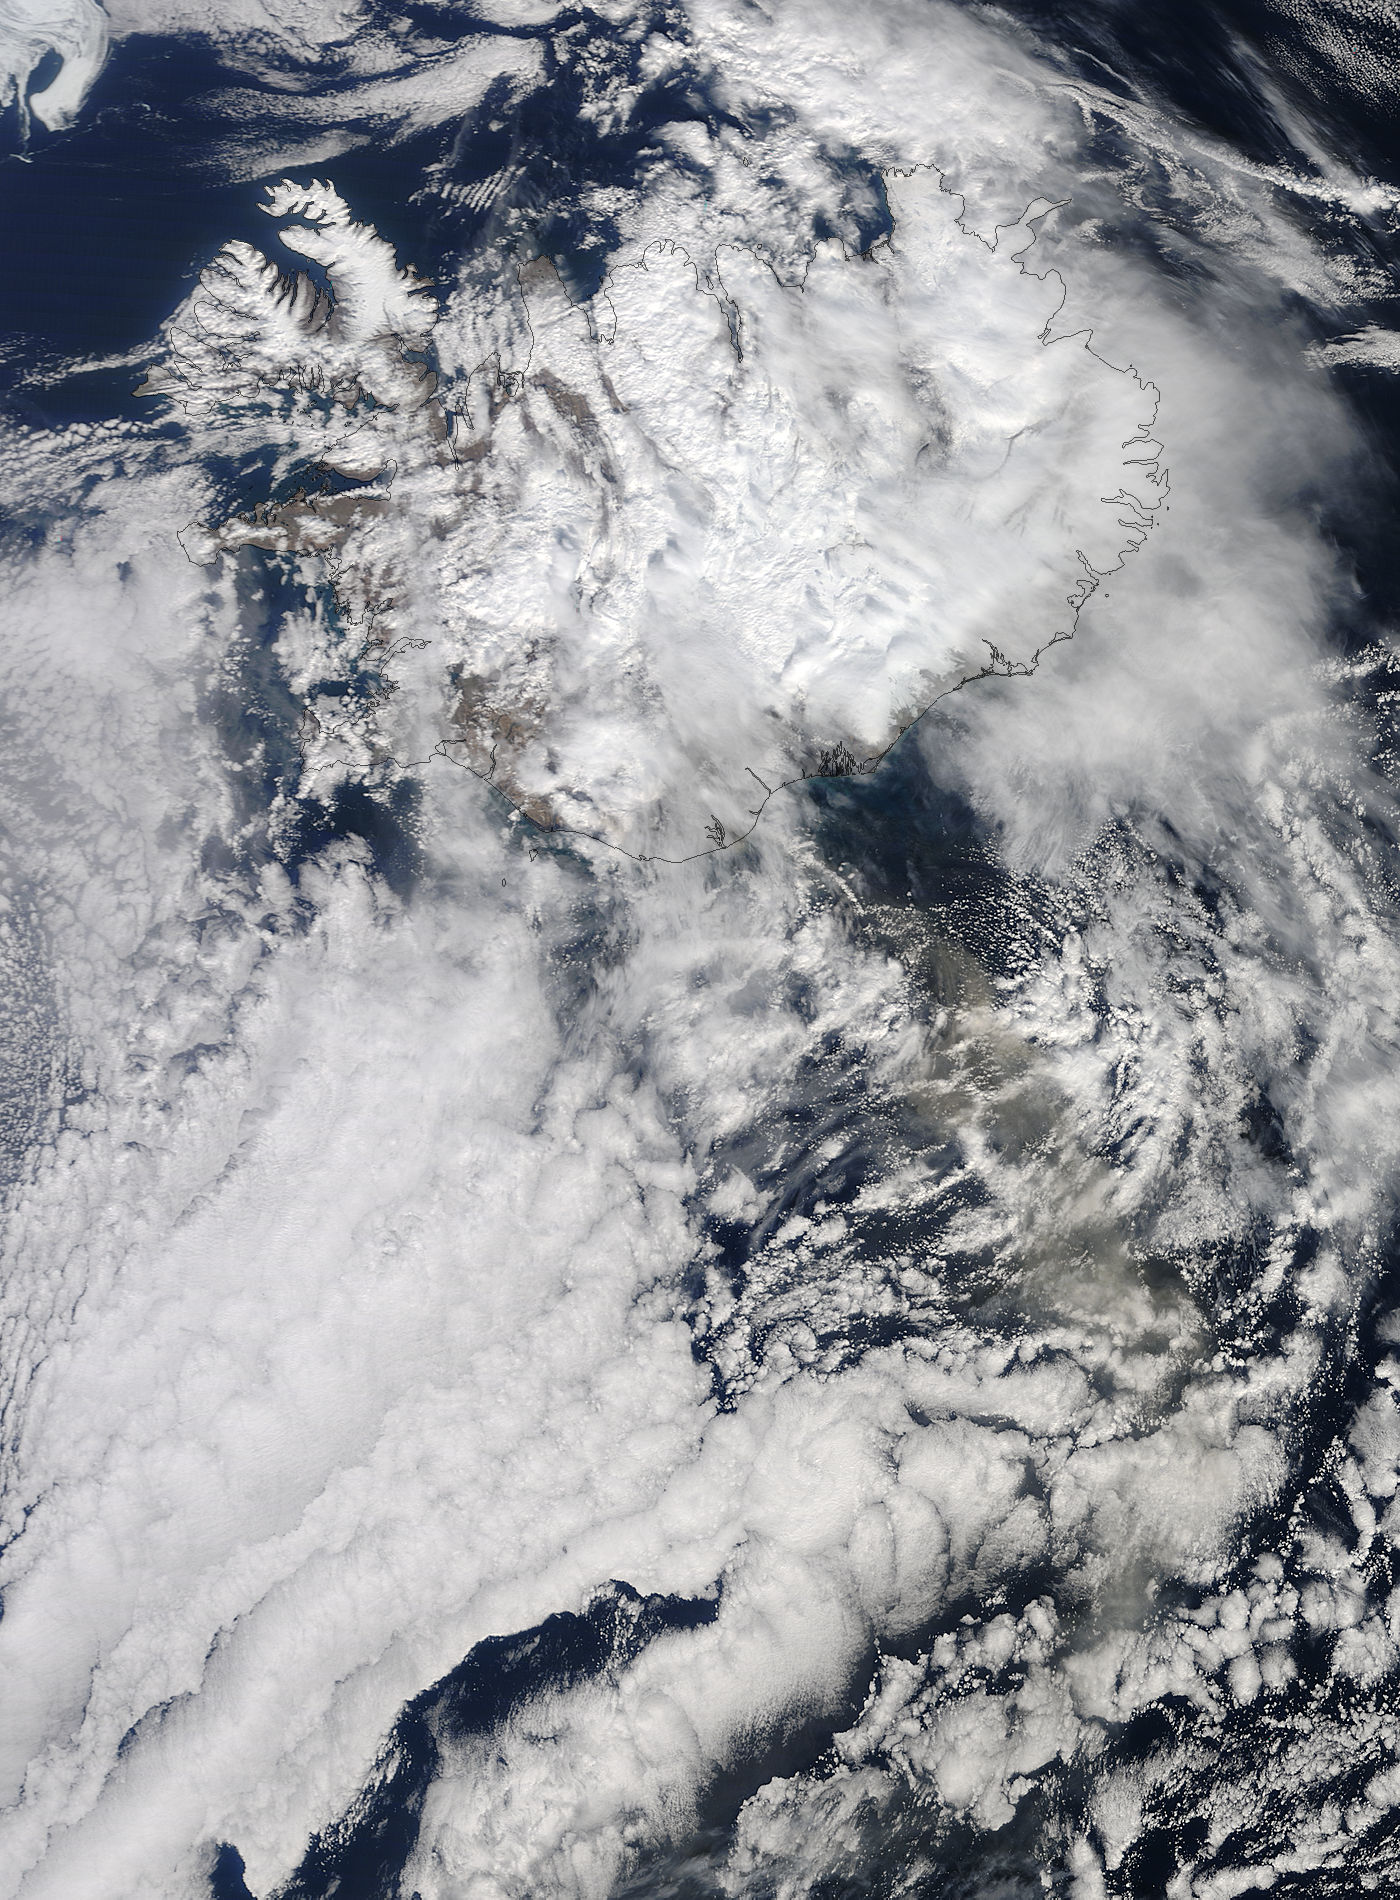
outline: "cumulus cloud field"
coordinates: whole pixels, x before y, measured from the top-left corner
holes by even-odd
[[[1390,626],[1337,517],[1364,518],[1392,477],[1343,377],[1393,370],[1375,261],[1395,195],[1278,102],[1284,156],[1249,155],[1142,87],[1085,78],[1008,15],[936,5],[608,8],[584,23],[530,3],[447,17],[261,5],[0,10],[0,57],[16,112],[56,131],[141,34],[215,47],[228,84],[207,96],[211,168],[259,184],[264,244],[219,232],[143,357],[139,400],[77,422],[18,407],[4,418],[0,960],[5,976],[0,1894],[31,1900],[353,1893],[455,1900],[631,1895],[1356,1893],[1396,1879],[1400,1321],[1393,1290],[1399,968]],[[478,221],[432,259],[384,235],[335,161],[425,138],[485,139],[552,85],[601,139],[647,123],[627,167],[572,178],[573,253],[529,243],[528,149],[463,184],[442,155],[422,167],[421,206]]]

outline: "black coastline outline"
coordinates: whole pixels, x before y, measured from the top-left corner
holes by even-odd
[[[1124,466],[1143,468],[1145,481],[1161,492],[1149,502],[1120,489],[1116,495],[1099,497],[1101,505],[1128,509],[1132,517],[1118,522],[1129,534],[1112,566],[1096,570],[1080,548],[1075,553],[1084,573],[1066,599],[1070,622],[1042,642],[1027,660],[1012,660],[988,639],[989,659],[936,694],[897,728],[882,749],[859,760],[839,740],[819,752],[819,764],[837,768],[797,773],[770,786],[750,765],[743,768],[763,793],[757,805],[746,807],[750,821],[744,830],[733,830],[713,814],[705,827],[708,846],[677,856],[633,850],[582,826],[535,819],[523,808],[531,796],[515,797],[495,780],[496,748],[492,745],[489,769],[483,772],[452,752],[467,740],[439,739],[426,759],[395,763],[401,771],[419,770],[440,758],[473,776],[509,805],[516,821],[523,821],[542,840],[565,836],[593,843],[639,863],[677,866],[716,856],[744,844],[753,835],[774,797],[797,787],[849,777],[870,778],[908,734],[943,701],[986,678],[1033,677],[1045,653],[1075,637],[1085,608],[1108,578],[1123,571],[1129,558],[1140,550],[1165,509],[1172,488],[1155,429],[1161,406],[1161,390],[1132,364],[1115,364],[1094,346],[1094,326],[1051,335],[1070,295],[1060,270],[1033,271],[1024,260],[1040,240],[1039,222],[1071,201],[1034,197],[1016,219],[993,226],[990,239],[967,222],[967,196],[949,186],[945,171],[932,161],[882,170],[882,179],[932,172],[942,192],[958,201],[954,222],[959,232],[996,254],[1005,233],[1026,229],[1031,237],[1013,257],[1021,275],[1059,283],[1060,299],[1035,338],[1042,348],[1075,342],[1107,369],[1130,378],[1151,402],[1151,414],[1121,446],[1125,451],[1139,446],[1150,453],[1124,457]],[[715,298],[728,319],[733,347],[741,357],[736,308],[724,290],[716,257],[713,289],[689,252],[674,240],[659,240],[646,247],[640,257],[616,268],[644,268],[647,251],[667,242],[695,272],[697,289]],[[497,373],[508,396],[522,389],[533,357],[534,332],[523,369]],[[893,238],[893,227],[860,255],[868,258]],[[381,699],[397,689],[381,672]],[[611,309],[606,277],[596,296]],[[806,288],[806,270],[797,288]]]

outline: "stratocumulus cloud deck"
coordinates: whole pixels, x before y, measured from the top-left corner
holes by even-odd
[[[1394,562],[1400,50],[1383,14],[1306,0],[970,10],[947,0],[383,3],[379,0],[0,0],[0,327],[0,1591],[0,1900],[1044,1900],[1347,1900],[1400,1885],[1400,1283],[1396,1280],[1400,955]]]

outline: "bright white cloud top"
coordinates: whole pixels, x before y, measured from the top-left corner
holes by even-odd
[[[1033,672],[1043,651],[1072,635],[1084,603],[1145,539],[1166,496],[1153,385],[1063,329],[1064,281],[1026,263],[1048,200],[984,238],[963,226],[963,201],[926,169],[888,181],[894,235],[863,257],[824,243],[789,282],[747,248],[720,246],[707,272],[678,244],[661,239],[613,269],[588,307],[574,306],[547,262],[521,271],[518,297],[443,319],[453,354],[495,343],[448,406],[432,392],[433,303],[328,187],[277,186],[265,208],[315,221],[282,228],[282,242],[325,268],[329,289],[280,273],[244,243],[226,248],[170,328],[168,360],[146,383],[199,418],[268,416],[270,442],[346,475],[378,477],[363,493],[297,501],[185,534],[194,559],[245,546],[334,554],[336,585],[360,644],[416,637],[390,741],[404,758],[440,751],[488,779],[536,823],[591,835],[643,857],[687,857],[748,834],[774,786],[873,764],[923,711],[970,678]],[[357,752],[325,701],[316,711],[311,771]],[[338,697],[356,651],[317,655]]]
[[[0,106],[15,101],[23,124],[31,112],[48,129],[60,129],[73,123],[90,88],[105,63],[108,43],[108,17],[93,0],[18,0],[4,0],[0,7]],[[48,54],[56,54],[61,62],[57,75],[36,91],[29,92],[31,77]]]
[[[1041,58],[1005,24],[942,8],[701,5],[679,23],[627,13],[577,31],[501,5],[490,46],[386,14],[295,8],[227,28],[226,58],[277,80],[229,171],[283,152],[289,122],[335,146],[348,92],[380,101],[383,141],[441,121],[447,81],[495,70],[483,139],[547,68],[600,139],[645,124],[631,172],[577,180],[579,228],[614,230],[590,295],[523,253],[505,210],[520,151],[463,185],[446,144],[422,174],[423,203],[475,206],[488,237],[434,261],[381,235],[348,179],[265,177],[266,246],[211,232],[202,273],[146,351],[141,401],[101,420],[47,421],[43,409],[4,424],[0,777],[0,1112],[6,1137],[0,1529],[0,1894],[7,1900],[553,1900],[938,1893],[955,1876],[1010,1895],[1190,1899],[1396,1881],[1400,1303],[1391,1263],[1400,1143],[1392,650],[1319,492],[1362,500],[1383,474],[1328,374],[1384,372],[1364,264],[1391,199],[1372,178],[1256,164]],[[354,67],[307,86],[317,30]],[[212,33],[207,14],[167,9],[167,31]]]

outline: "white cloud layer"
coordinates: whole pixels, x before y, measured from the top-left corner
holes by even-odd
[[[1284,228],[1276,186],[1193,156],[1194,236],[1213,268],[1192,307],[1106,225],[1135,215],[1093,182],[1093,223],[1052,211],[1084,169],[1081,107],[1014,43],[952,11],[705,5],[692,30],[733,97],[789,106],[762,159],[789,183],[842,143],[886,168],[893,236],[862,258],[826,242],[800,266],[757,181],[741,208],[679,174],[637,207],[602,293],[578,307],[540,265],[432,300],[331,185],[276,187],[269,208],[333,290],[283,282],[248,245],[225,249],[171,325],[151,386],[184,428],[111,424],[8,439],[5,505],[34,533],[9,547],[0,768],[12,904],[38,909],[61,1058],[28,1081],[40,1130],[9,1203],[3,1319],[7,1377],[0,1893],[36,1900],[204,1894],[215,1842],[235,1842],[260,1897],[356,1797],[400,1708],[483,1640],[586,1605],[602,1585],[718,1601],[715,1618],[444,1747],[403,1887],[430,1900],[603,1896],[689,1841],[726,1785],[741,1812],[706,1875],[717,1892],[798,1895],[851,1874],[872,1830],[928,1858],[948,1827],[998,1830],[1071,1758],[1092,1790],[1083,1833],[1054,1847],[1083,1893],[1118,1892],[1167,1780],[1195,1772],[1191,1742],[1129,1771],[1110,1754],[1117,1727],[1169,1694],[1209,1726],[1290,1693],[1305,1643],[1358,1695],[1390,1680],[1400,1615],[1363,1568],[1396,1507],[1394,1362],[1336,1428],[1335,1468],[1357,1542],[1295,1522],[1241,1565],[1241,1527],[1283,1507],[1328,1365],[1354,1331],[1395,1191],[1397,930],[1384,879],[1389,800],[1322,634],[1348,579],[1296,497],[1320,458],[1363,454],[1237,230]],[[747,826],[754,783],[803,776],[836,743],[868,757],[992,645],[1004,663],[942,705],[915,742],[996,842],[1031,952],[1007,975],[976,968],[948,903],[910,898],[932,822],[903,813],[910,877],[874,894],[843,799],[773,798],[745,850],[710,850]],[[356,838],[295,858],[302,799],[389,799],[412,776],[414,875],[397,890]],[[352,484],[232,515],[211,460],[258,451],[281,479],[318,462]],[[1240,1772],[1237,1823],[1315,1780],[1345,1721],[1317,1715],[1314,1755]],[[1289,1811],[1262,1875],[1322,1862],[1345,1827],[1319,1804]],[[1349,1829],[1360,1835],[1400,1801],[1382,1713]],[[784,1748],[835,1734],[823,1779],[792,1774]],[[1214,1895],[1219,1832],[1185,1876]],[[279,747],[302,764],[270,792]]]
[[[959,223],[960,200],[925,170],[889,180],[895,236],[866,260],[824,244],[791,284],[746,248],[721,248],[705,280],[688,252],[663,240],[611,273],[588,312],[572,306],[548,265],[523,273],[518,302],[439,325],[437,351],[470,371],[444,404],[405,353],[422,355],[428,306],[331,194],[276,188],[271,215],[309,210],[319,229],[284,228],[283,242],[329,268],[331,303],[304,277],[288,285],[246,244],[228,247],[170,329],[170,361],[147,382],[188,413],[284,411],[273,439],[304,454],[314,441],[332,468],[385,478],[363,499],[312,500],[185,535],[192,554],[246,546],[334,551],[340,596],[365,602],[381,642],[430,627],[395,736],[403,757],[441,751],[502,788],[532,817],[600,837],[640,856],[702,854],[713,837],[745,835],[773,787],[817,772],[824,756],[871,762],[932,702],[985,671],[1031,673],[1046,648],[1072,635],[1085,602],[1149,535],[1168,488],[1154,425],[1159,395],[1131,366],[1114,366],[1059,324],[1065,286],[1024,263],[1051,204],[1041,198],[985,241]],[[418,527],[436,523],[426,561]]]
[[[50,130],[60,130],[73,122],[90,87],[105,63],[108,43],[108,17],[94,0],[5,0],[0,7],[0,107],[16,101],[23,126],[30,113]],[[57,75],[37,91],[29,92],[30,79],[47,54],[57,54],[61,63]]]

